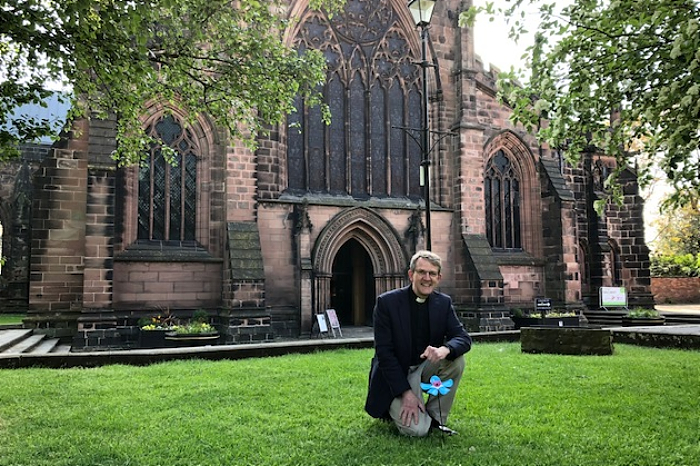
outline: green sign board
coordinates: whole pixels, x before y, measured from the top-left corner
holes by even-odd
[[[600,307],[604,308],[613,307],[627,307],[627,298],[626,289],[623,287],[600,287]]]

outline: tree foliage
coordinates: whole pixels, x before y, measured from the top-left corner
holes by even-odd
[[[325,79],[325,60],[318,51],[298,52],[284,43],[282,35],[292,20],[286,17],[286,3],[281,1],[181,0],[13,0],[0,2],[0,154],[16,147],[17,143],[57,132],[47,121],[19,118],[12,122],[14,132],[7,128],[12,110],[23,104],[41,104],[48,94],[48,83],[58,83],[71,90],[72,109],[68,119],[94,115],[101,117],[115,115],[118,119],[118,152],[115,156],[123,164],[135,162],[149,142],[143,133],[140,119],[146,102],[164,102],[181,108],[193,116],[206,114],[232,134],[249,142],[269,124],[278,122],[293,109],[294,98],[300,96],[312,104],[321,102],[318,87]],[[341,0],[312,0],[312,7],[334,10]]]
[[[690,204],[681,208],[665,211],[655,222],[658,232],[657,238],[653,240],[652,244],[656,253],[664,255],[696,255],[700,254],[700,207],[696,204],[694,205]]]
[[[655,277],[700,277],[700,254],[667,255],[655,254],[651,256],[650,269],[651,275]]]
[[[579,0],[557,10],[556,3],[545,0],[513,0],[506,8],[495,8],[493,3],[461,13],[460,24],[472,24],[478,14],[505,15],[511,27],[510,36],[516,40],[533,25],[525,13],[525,7],[538,6],[540,19],[534,44],[529,47],[530,80],[523,86],[524,76],[513,71],[502,74],[499,84],[501,99],[513,108],[513,119],[530,130],[537,131],[541,141],[564,150],[569,161],[575,163],[582,152],[594,148],[616,156],[619,171],[628,167],[638,167],[642,185],[650,179],[648,168],[656,166],[662,169],[675,190],[670,203],[680,206],[700,193],[700,160],[698,153],[700,134],[700,10],[697,0],[660,0],[652,2],[633,0]],[[614,176],[608,183],[615,198],[621,194]]]

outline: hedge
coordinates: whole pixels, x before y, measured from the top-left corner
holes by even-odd
[[[696,277],[700,276],[700,253],[696,255],[691,254],[681,255],[651,255],[650,271],[652,277]]]

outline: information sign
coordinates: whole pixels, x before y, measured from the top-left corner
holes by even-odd
[[[599,292],[600,294],[600,308],[619,307],[627,307],[627,298],[626,289],[623,287],[601,287]]]
[[[322,334],[326,333],[329,331],[325,315],[323,314],[317,314],[316,317],[318,324],[319,328],[319,332]]]
[[[539,312],[545,313],[551,311],[552,309],[552,300],[549,298],[536,298],[535,301],[535,310]]]
[[[336,311],[333,309],[327,309],[326,312],[330,324],[331,330],[333,333],[334,338],[335,336],[335,330],[337,329],[340,336],[342,336],[342,332],[340,328],[340,323],[338,319]]]

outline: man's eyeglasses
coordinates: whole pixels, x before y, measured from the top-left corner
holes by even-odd
[[[436,278],[439,276],[439,272],[435,271],[430,271],[421,269],[417,269],[413,271],[415,272],[414,273],[419,275],[422,276],[428,276],[431,278]]]

